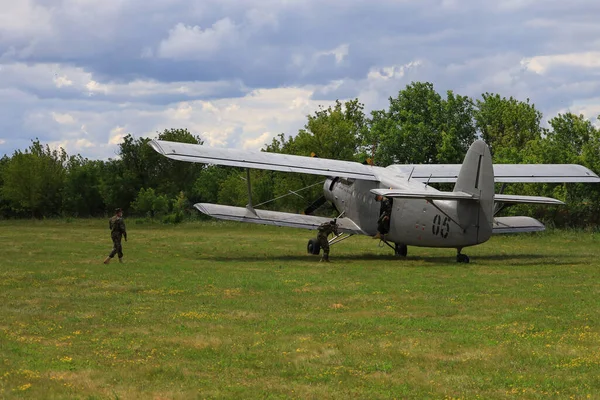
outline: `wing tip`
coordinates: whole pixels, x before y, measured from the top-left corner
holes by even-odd
[[[159,141],[155,139],[153,139],[148,143],[154,150],[160,154],[165,155],[165,151],[163,149],[160,145]]]

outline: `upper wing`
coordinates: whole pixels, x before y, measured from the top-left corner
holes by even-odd
[[[331,218],[308,215],[304,215],[289,213],[255,209],[254,212],[246,208],[205,203],[198,203],[193,206],[204,214],[211,216],[215,218],[243,222],[299,228],[310,229],[317,229],[320,224],[331,221]],[[340,231],[351,234],[365,234],[353,221],[346,217],[336,219]]]
[[[499,182],[514,183],[518,182],[525,183],[547,183],[580,182],[595,183],[600,182],[600,177],[589,169],[583,166],[575,164],[494,164],[494,174],[495,182]],[[434,183],[455,183],[462,164],[419,164],[417,165],[394,165],[387,168],[398,172],[407,177],[424,182],[428,181]]]
[[[293,172],[350,178],[374,181],[378,180],[374,173],[374,167],[354,162],[272,153],[257,151],[217,148],[199,145],[158,140],[153,140],[149,143],[156,151],[172,159],[193,162],[251,168],[289,172]]]

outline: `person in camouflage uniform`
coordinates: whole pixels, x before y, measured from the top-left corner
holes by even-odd
[[[390,220],[392,209],[392,205],[391,200],[386,197],[377,194],[376,199],[377,202],[381,202],[380,211],[380,215],[377,222],[377,227],[378,233],[373,238],[385,239],[385,234],[389,233],[390,225]]]
[[[111,252],[108,257],[104,260],[104,264],[108,264],[113,257],[118,253],[119,262],[122,262],[123,254],[121,240],[123,237],[127,242],[127,234],[125,224],[123,218],[123,213],[121,209],[117,208],[114,216],[110,218],[109,223],[109,227],[111,231],[111,238],[113,242],[113,248]]]
[[[328,241],[328,236],[332,233],[338,236],[338,226],[335,219],[331,221],[323,223],[318,227],[318,232],[317,239],[319,244],[323,251],[322,257],[320,261],[329,262],[329,253],[330,247]]]

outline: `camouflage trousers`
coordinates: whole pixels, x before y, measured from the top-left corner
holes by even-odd
[[[327,235],[319,233],[317,237],[319,245],[323,251],[323,254],[325,258],[327,258],[329,254],[330,248],[328,240]]]
[[[109,255],[110,258],[113,258],[117,253],[119,258],[123,258],[122,243],[121,245],[122,235],[113,235],[111,236],[113,243],[113,248],[110,254]]]

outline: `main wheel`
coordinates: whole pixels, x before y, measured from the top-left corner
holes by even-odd
[[[308,242],[307,247],[307,251],[309,254],[318,255],[320,252],[320,245],[317,239],[310,239]]]
[[[469,261],[470,261],[468,256],[464,254],[458,254],[457,257],[457,262],[460,263],[469,263]]]
[[[397,256],[406,257],[407,255],[407,246],[404,244],[395,243],[395,255]]]

